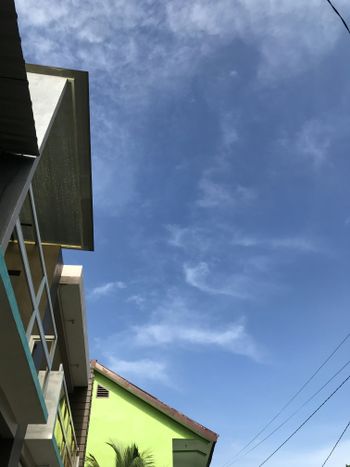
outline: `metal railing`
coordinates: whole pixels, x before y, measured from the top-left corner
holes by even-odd
[[[16,223],[12,238],[8,246],[13,256],[18,256],[17,260],[24,272],[25,282],[22,278],[22,286],[15,290],[16,300],[18,294],[23,296],[25,286],[27,295],[26,310],[23,310],[19,307],[25,329],[28,342],[32,355],[34,363],[39,375],[39,379],[44,393],[48,374],[51,370],[57,343],[57,333],[49,285],[37,217],[32,187],[30,185],[26,200],[26,214],[30,218],[23,221],[24,206]],[[28,256],[28,249],[35,251],[36,259]],[[31,229],[30,233],[25,235],[23,229]],[[23,320],[25,312],[27,318]],[[18,277],[11,280],[19,280]]]

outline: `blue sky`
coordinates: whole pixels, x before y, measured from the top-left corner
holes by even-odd
[[[130,0],[80,1],[16,0],[26,61],[90,71],[95,231],[95,253],[65,252],[65,262],[84,264],[91,356],[220,434],[212,467],[222,467],[276,412],[346,334],[349,328],[350,226],[349,146],[350,38],[326,1],[318,0],[190,0]],[[349,388],[345,386],[309,424],[266,466],[283,467],[320,465],[349,418]],[[240,467],[257,466],[347,375],[345,369],[333,382],[280,431],[239,462]],[[289,410],[290,414],[348,360],[350,343],[346,343]],[[335,466],[349,464],[349,438],[345,438],[328,465]],[[350,8],[345,0],[337,0],[336,5],[350,21]]]

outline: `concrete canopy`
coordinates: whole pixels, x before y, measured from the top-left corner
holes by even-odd
[[[71,382],[73,387],[85,387],[88,385],[90,369],[88,351],[88,344],[84,297],[83,274],[82,266],[63,265],[63,267],[58,289],[59,299],[63,322],[64,341],[66,350],[69,368],[68,370]]]
[[[41,239],[43,243],[61,245],[61,247],[93,250],[93,219],[91,165],[88,72],[33,65],[27,65],[27,71],[41,156],[33,181],[33,188],[40,225]]]

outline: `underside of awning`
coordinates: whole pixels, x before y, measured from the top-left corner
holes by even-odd
[[[89,102],[88,72],[27,64],[27,70],[41,156],[33,180],[33,188],[40,228],[42,243],[53,244],[68,248],[93,250],[93,220],[90,133]]]

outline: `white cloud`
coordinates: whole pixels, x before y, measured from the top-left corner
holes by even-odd
[[[330,51],[334,46],[342,31],[337,18],[331,14],[328,4],[320,7],[320,0],[272,0],[266,3],[259,0],[243,0],[239,1],[225,0],[218,0],[214,2],[207,0],[200,0],[189,2],[182,0],[174,0],[167,3],[169,25],[173,31],[182,37],[204,39],[210,37],[212,41],[225,42],[238,38],[249,44],[256,46],[260,54],[260,62],[258,72],[261,79],[265,80],[275,80],[281,77],[290,77],[311,66],[318,59]],[[341,0],[339,6],[346,6],[346,0]]]
[[[324,164],[327,160],[329,155],[329,151],[334,133],[334,127],[323,121],[314,119],[306,122],[297,135],[296,140],[296,147],[297,151],[310,161],[313,166],[317,168]]]
[[[127,286],[124,282],[120,281],[115,281],[113,282],[108,282],[94,288],[89,292],[88,296],[92,298],[98,298],[103,297],[109,295],[115,291],[119,289],[125,289]]]
[[[199,207],[204,208],[224,207],[231,206],[237,207],[237,208],[250,203],[256,198],[256,194],[253,189],[239,185],[237,185],[231,189],[221,184],[215,182],[206,176],[204,176],[199,183],[199,187],[201,194],[200,198],[198,199],[196,203]]]
[[[193,252],[198,251],[204,253],[210,249],[212,245],[212,240],[206,230],[198,227],[183,227],[176,225],[167,225],[166,228],[169,233],[169,238],[168,236],[167,242],[169,245],[189,251]],[[215,240],[218,240],[217,236]]]
[[[167,363],[150,359],[128,360],[120,359],[110,354],[104,354],[107,360],[107,364],[109,368],[124,377],[132,379],[135,378],[160,382],[165,384],[169,382],[169,378],[167,372]]]
[[[280,144],[283,151],[287,156],[290,163],[300,165],[304,168],[308,169],[312,168],[316,171],[326,167],[331,169],[334,162],[334,155],[338,153],[336,145],[348,134],[349,119],[333,111],[328,115],[323,115],[312,118],[306,119],[300,127],[295,131],[291,133],[285,133],[278,142]]]
[[[111,363],[116,354],[119,360],[126,361],[118,357],[127,349],[137,355],[142,351],[142,356],[147,351],[153,362],[152,352],[156,352],[156,361],[158,361],[159,349],[162,348],[162,355],[166,358],[166,351],[184,347],[188,351],[209,349],[228,352],[250,358],[256,361],[261,361],[264,356],[264,352],[257,344],[252,336],[248,333],[244,319],[218,324],[214,322],[212,313],[205,313],[203,309],[199,312],[194,308],[177,292],[173,291],[154,308],[149,317],[143,324],[130,324],[128,328],[107,337],[102,340],[97,339],[96,343],[98,350],[107,349],[102,352]],[[160,368],[165,371],[166,366],[163,359],[156,368]],[[135,368],[139,369],[139,365],[135,364]],[[129,346],[132,341],[132,350]],[[130,368],[134,368],[131,363]]]
[[[238,233],[234,235],[232,242],[233,245],[245,247],[260,247],[272,249],[283,249],[290,250],[307,253],[308,252],[313,253],[320,252],[321,248],[318,242],[309,238],[305,237],[287,237],[265,238],[239,234]]]
[[[240,323],[232,323],[226,324],[224,328],[216,329],[190,325],[185,326],[178,323],[162,323],[160,324],[151,324],[135,327],[135,341],[136,345],[150,347],[168,345],[177,345],[186,344],[203,347],[207,346],[220,348],[224,350],[256,359],[260,359],[260,354],[252,338],[246,332],[244,324]]]
[[[115,104],[115,114],[104,116],[105,124],[113,127],[109,134],[102,128],[93,132],[97,140],[109,141],[109,147],[96,145],[99,149],[94,165],[95,204],[110,214],[118,214],[136,197],[137,155],[142,153],[130,143],[138,139],[126,129],[132,115],[142,115],[154,98],[166,97],[183,91],[191,78],[200,70],[203,60],[217,53],[222,46],[233,45],[235,40],[242,41],[258,53],[257,77],[265,83],[283,78],[289,79],[309,67],[332,51],[344,33],[339,21],[326,5],[320,7],[319,0],[272,0],[265,2],[258,0],[167,0],[150,2],[146,0],[86,0],[83,7],[77,0],[62,0],[55,2],[44,0],[16,0],[23,46],[27,61],[71,68],[87,69],[90,73],[93,95],[102,96]],[[210,181],[203,181],[203,197],[198,201],[201,207],[212,207],[241,198],[244,194]],[[227,150],[237,139],[234,115],[225,115],[222,124],[223,145]],[[321,160],[328,145],[318,147],[301,134],[307,155],[315,160]],[[92,100],[92,121],[96,120],[96,103]],[[339,0],[338,7],[347,6],[346,0]],[[120,131],[125,135],[114,134]]]
[[[250,299],[254,298],[258,290],[261,291],[264,282],[257,282],[255,278],[250,274],[244,271],[231,275],[220,274],[220,277],[215,276],[210,269],[209,265],[205,262],[201,262],[191,266],[187,264],[183,266],[186,281],[189,285],[198,289],[206,293],[212,294],[225,295],[240,299]]]
[[[134,303],[138,306],[140,306],[145,302],[145,298],[144,298],[140,295],[134,294],[136,295],[129,296],[126,301],[130,303]]]
[[[311,66],[334,48],[339,37],[344,33],[339,21],[326,5],[320,6],[319,0],[272,0],[265,2],[258,0],[192,0],[165,0],[151,3],[146,0],[86,0],[83,9],[78,1],[64,0],[54,4],[45,0],[17,0],[17,5],[22,33],[27,34],[23,45],[29,50],[35,44],[39,45],[42,38],[52,43],[49,52],[39,48],[32,50],[36,60],[63,66],[72,66],[73,62],[88,70],[103,71],[104,76],[110,78],[118,77],[116,85],[120,92],[113,90],[114,99],[135,104],[140,96],[146,96],[151,88],[162,86],[168,89],[177,81],[192,75],[203,57],[215,53],[219,47],[238,39],[255,48],[260,55],[259,74],[263,79],[277,79],[281,77],[290,77]],[[347,6],[346,0],[338,0],[338,7]]]
[[[183,228],[177,225],[167,225],[166,227],[170,235],[169,236],[168,243],[173,246],[177,247],[182,248],[184,247],[186,243],[185,241],[185,237],[187,237],[189,230],[188,228]]]
[[[236,116],[232,113],[224,113],[221,117],[221,123],[222,145],[224,150],[229,150],[239,139],[238,132],[236,126]],[[231,71],[230,74],[232,76],[236,76],[238,71]]]

